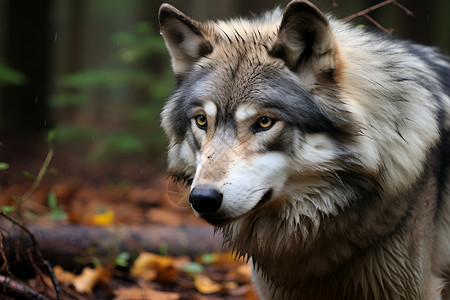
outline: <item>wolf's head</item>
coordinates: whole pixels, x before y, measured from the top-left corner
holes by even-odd
[[[327,19],[316,7],[306,1],[292,1],[283,12],[276,10],[253,20],[238,19],[225,22],[203,23],[192,19],[168,4],[162,4],[159,14],[161,31],[171,55],[173,69],[178,82],[162,113],[162,126],[169,139],[169,173],[176,178],[187,180],[191,185],[190,203],[196,214],[216,226],[220,226],[282,199],[291,192],[290,182],[301,180],[305,181],[305,186],[319,184],[318,178],[331,176],[338,179],[339,149],[336,145],[338,139],[343,138],[351,125],[346,119],[347,111],[337,99],[337,82],[340,68],[334,38]],[[324,204],[323,210],[333,210],[333,205]]]

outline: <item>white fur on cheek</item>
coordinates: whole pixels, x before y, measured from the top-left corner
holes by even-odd
[[[287,178],[289,165],[286,156],[280,153],[266,153],[257,156],[250,160],[243,159],[239,159],[234,163],[230,165],[230,169],[227,178],[217,186],[223,194],[223,200],[220,211],[231,217],[238,217],[246,213],[254,207],[269,190],[272,190],[272,199],[280,194]]]
[[[336,154],[335,143],[332,139],[327,136],[323,134],[309,134],[305,136],[305,142],[301,151],[302,167],[306,169],[313,169],[324,168],[329,164],[336,158]]]

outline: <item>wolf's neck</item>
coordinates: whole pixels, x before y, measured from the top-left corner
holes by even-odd
[[[411,249],[405,248],[404,240],[412,239],[402,228],[412,225],[419,216],[421,211],[411,211],[411,204],[424,195],[415,193],[413,189],[403,195],[408,201],[393,202],[395,198],[387,198],[385,202],[373,201],[378,195],[366,193],[364,199],[351,199],[356,193],[349,187],[331,185],[330,189],[314,193],[310,191],[303,197],[276,200],[228,225],[223,228],[224,239],[240,254],[250,257],[254,267],[255,279],[263,289],[267,286],[271,293],[269,300],[274,292],[282,299],[398,299],[398,291],[418,291],[421,284],[420,271],[416,266],[415,256],[411,256]],[[333,200],[340,202],[350,204],[342,207],[327,207],[326,203],[338,192],[350,198]],[[426,179],[417,183],[426,190],[428,185],[434,185]],[[417,249],[426,249],[421,244]],[[323,291],[317,295],[318,289]],[[418,293],[416,299],[421,299]],[[278,291],[291,291],[290,293]]]

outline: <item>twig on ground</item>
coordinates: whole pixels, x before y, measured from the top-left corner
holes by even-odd
[[[15,297],[17,299],[43,300],[51,300],[46,297],[35,291],[26,285],[10,278],[6,276],[0,275],[0,287],[6,295]]]
[[[25,194],[21,196],[16,198],[17,202],[14,206],[14,210],[18,209],[24,201],[30,197],[34,192],[37,188],[41,182],[51,162],[54,155],[54,148],[52,144],[52,135],[49,134],[48,138],[48,142],[49,150],[45,159],[39,171],[30,188]]]
[[[46,260],[44,258],[38,246],[38,244],[34,235],[29,229],[20,223],[16,220],[5,214],[0,211],[0,216],[2,216],[13,224],[18,227],[29,236],[32,242],[32,246],[31,251],[29,251],[30,261],[35,262],[34,257],[36,256],[39,264],[43,266],[47,274],[50,278],[54,287],[57,299],[60,300],[61,298],[61,290],[57,281],[50,263]]]

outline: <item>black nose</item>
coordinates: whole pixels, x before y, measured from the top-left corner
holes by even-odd
[[[194,187],[191,191],[189,198],[189,200],[194,210],[200,214],[205,213],[214,213],[218,211],[221,205],[223,197],[223,194],[221,193],[213,187],[209,186],[202,186],[198,187]]]

